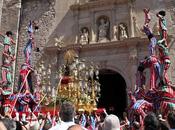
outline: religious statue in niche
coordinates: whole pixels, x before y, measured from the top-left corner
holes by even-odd
[[[118,27],[119,29],[118,28],[119,34],[118,32],[119,36],[119,40],[122,40],[128,38],[128,33],[126,24],[122,23],[120,23]]]
[[[104,42],[109,41],[109,35],[110,25],[109,21],[106,17],[102,17],[98,19],[98,37],[97,41],[100,42]]]
[[[118,40],[118,26],[115,25],[113,28],[113,30],[114,32],[113,31],[114,35],[113,40]]]
[[[83,27],[81,30],[80,35],[80,44],[85,45],[83,44],[88,44],[89,42],[89,31],[87,27]]]

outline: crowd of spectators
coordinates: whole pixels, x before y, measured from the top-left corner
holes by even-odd
[[[128,120],[126,116],[122,119],[117,117],[117,115],[111,114],[108,115],[104,109],[104,112],[98,113],[93,113],[90,118],[90,114],[89,115],[85,114],[86,121],[82,124],[82,117],[79,112],[79,114],[75,112],[75,108],[73,104],[70,102],[65,102],[60,106],[59,116],[55,117],[51,116],[49,113],[45,115],[40,114],[36,117],[31,111],[32,117],[31,115],[32,119],[28,121],[23,119],[20,120],[15,117],[13,118],[9,116],[5,116],[5,117],[1,116],[0,123],[0,130],[175,130],[175,112],[173,111],[169,112],[167,118],[163,119],[161,115],[157,115],[154,113],[148,113],[146,117],[144,118],[143,123],[143,128],[137,121],[131,122]],[[93,123],[92,124],[91,118],[95,118]],[[84,114],[84,113],[81,112],[81,114]]]

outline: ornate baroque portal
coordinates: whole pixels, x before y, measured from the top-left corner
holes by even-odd
[[[139,58],[143,58],[138,56],[146,55],[147,46],[145,38],[135,38],[132,26],[132,14],[131,14],[131,10],[128,2],[124,0],[120,2],[116,0],[113,1],[103,0],[102,2],[100,2],[101,5],[99,6],[99,2],[98,1],[92,1],[82,4],[78,3],[71,6],[70,8],[73,13],[73,18],[75,22],[72,29],[73,34],[76,37],[75,44],[65,45],[57,40],[58,42],[56,47],[54,46],[45,48],[46,56],[50,57],[51,55],[57,55],[57,65],[56,68],[59,68],[63,64],[63,61],[64,54],[67,49],[74,49],[74,50],[78,55],[80,59],[85,59],[86,61],[91,61],[99,66],[100,70],[114,70],[110,72],[114,72],[109,74],[107,71],[101,71],[100,79],[99,79],[100,83],[102,86],[102,94],[101,94],[101,98],[99,99],[99,104],[97,104],[98,107],[106,107],[108,112],[112,111],[117,112],[118,111],[119,113],[115,113],[122,116],[122,112],[125,111],[126,106],[127,107],[127,90],[132,90],[134,88],[134,84],[135,84],[135,73],[137,68],[137,64],[139,60]],[[112,98],[116,98],[115,95],[111,95],[112,96],[111,99],[108,99],[107,97],[110,97],[106,95],[109,95],[109,93],[118,91],[119,88],[121,91],[120,97],[118,97],[121,105],[120,107],[116,106],[116,102],[111,100]],[[105,101],[111,100],[110,104],[106,104],[103,102],[103,99]],[[51,59],[45,63],[49,62],[52,63]],[[55,89],[54,87],[48,90]],[[124,98],[120,99],[121,97],[124,96]],[[120,10],[120,13],[117,13]],[[47,66],[47,64],[44,65]]]
[[[55,72],[52,73],[52,77],[57,76],[56,72],[63,63],[64,54],[67,50],[72,49],[77,53],[80,59],[84,59],[87,61],[91,61],[95,64],[98,65],[100,70],[112,70],[112,74],[117,77],[121,77],[118,83],[116,81],[114,86],[109,83],[108,78],[103,78],[106,76],[111,76],[102,72],[100,77],[105,79],[102,83],[104,88],[116,87],[116,89],[110,89],[116,91],[118,89],[122,90],[121,95],[125,96],[124,100],[121,100],[124,107],[119,111],[123,112],[127,104],[127,96],[126,92],[129,90],[133,91],[136,81],[136,72],[139,61],[148,55],[147,47],[149,42],[143,35],[140,30],[137,23],[136,18],[133,12],[133,6],[132,1],[126,0],[96,0],[82,1],[80,0],[70,6],[69,11],[73,14],[69,16],[72,21],[72,27],[68,29],[73,32],[66,37],[67,39],[63,42],[61,37],[55,40],[57,41],[51,40],[51,43],[54,43],[54,46],[49,46],[44,49],[45,56],[41,58],[42,63],[45,68],[51,64],[51,70]],[[49,90],[54,90],[57,85],[56,81],[52,79],[50,85],[51,89]],[[106,93],[105,92],[101,95],[104,99],[107,93],[110,97],[110,92]],[[103,107],[103,102],[100,102],[100,107]],[[125,85],[121,85],[121,79]],[[57,34],[54,36],[57,37]]]

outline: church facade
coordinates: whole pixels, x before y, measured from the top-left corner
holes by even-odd
[[[175,81],[175,61],[174,52],[175,20],[175,4],[174,0],[105,0],[41,0],[4,0],[0,2],[1,32],[11,30],[17,34],[18,46],[16,68],[16,75],[18,75],[19,67],[24,59],[22,56],[24,46],[26,42],[26,27],[30,19],[38,22],[39,28],[38,32],[35,33],[36,48],[38,48],[39,52],[33,52],[33,65],[41,75],[43,81],[43,86],[50,92],[56,89],[58,81],[57,78],[57,72],[59,68],[64,62],[64,55],[67,50],[72,49],[77,53],[80,59],[85,59],[86,61],[90,61],[99,66],[101,76],[110,75],[116,75],[119,77],[116,82],[109,83],[110,79],[106,80],[104,84],[105,87],[114,87],[113,91],[124,88],[122,92],[126,97],[126,92],[130,90],[133,91],[136,83],[136,71],[140,60],[144,59],[145,56],[148,56],[148,47],[149,41],[141,30],[144,23],[144,17],[143,8],[150,8],[152,20],[151,21],[151,27],[155,35],[159,38],[158,25],[158,20],[156,16],[157,12],[163,9],[167,12],[166,18],[168,25],[168,32],[170,48],[169,48],[171,60],[171,66],[169,70],[169,76],[172,81]],[[147,78],[147,84],[149,87],[149,71],[146,72]],[[122,80],[122,83],[118,83]]]

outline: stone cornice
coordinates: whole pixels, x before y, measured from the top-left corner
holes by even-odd
[[[103,43],[97,43],[84,45],[78,44],[74,44],[68,45],[64,47],[59,47],[55,46],[51,47],[47,47],[43,50],[45,50],[45,53],[51,53],[58,52],[58,53],[63,51],[63,52],[70,49],[76,49],[74,50],[84,51],[99,50],[115,48],[117,49],[118,48],[126,48],[131,47],[135,46],[134,47],[138,45],[147,45],[149,43],[147,39],[148,38],[142,38],[134,37],[136,38],[131,38],[120,41],[111,41]]]
[[[70,6],[70,9],[74,11],[79,10],[85,10],[94,8],[98,8],[99,7],[112,5],[125,4],[129,2],[131,0],[95,0],[97,1],[93,1],[82,3],[83,4],[79,3],[76,3]]]
[[[53,46],[45,47],[44,50],[44,54],[56,54],[64,52],[67,50],[72,49],[79,51],[88,51],[101,50],[114,49],[131,48],[139,46],[147,46],[149,43],[148,38],[144,37],[146,38],[135,37],[133,38],[129,38],[124,40],[118,41],[111,41],[103,43],[96,43],[83,45],[79,44],[72,44],[61,47],[62,46]],[[170,39],[174,39],[174,37],[170,36],[169,37],[169,42],[170,40]],[[159,37],[158,35],[157,37]]]

